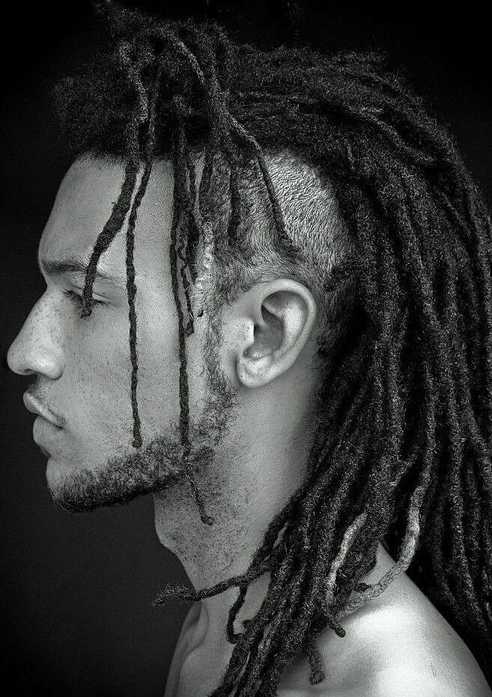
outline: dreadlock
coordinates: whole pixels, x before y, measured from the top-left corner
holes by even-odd
[[[142,446],[137,399],[137,327],[133,257],[135,222],[155,157],[172,157],[175,180],[170,256],[173,290],[179,321],[181,439],[185,464],[190,452],[185,341],[220,285],[221,261],[238,254],[245,268],[252,258],[251,243],[242,229],[241,175],[246,165],[255,170],[267,198],[271,217],[271,249],[293,272],[303,264],[303,250],[291,240],[264,154],[288,150],[331,184],[352,249],[326,271],[319,303],[329,308],[330,334],[320,338],[319,355],[325,363],[318,399],[319,415],[304,482],[270,524],[245,573],[198,591],[168,585],[155,602],[174,597],[196,601],[236,586],[239,594],[229,613],[226,634],[234,647],[230,662],[213,697],[275,695],[283,670],[301,650],[309,660],[313,685],[326,677],[315,639],[327,626],[343,638],[342,619],[379,595],[399,575],[410,569],[431,599],[473,649],[489,679],[492,675],[486,658],[492,648],[491,568],[492,548],[492,378],[491,227],[486,208],[448,133],[430,116],[402,78],[389,71],[380,55],[352,53],[326,56],[306,48],[278,48],[266,53],[248,45],[234,45],[217,24],[161,20],[107,3],[101,8],[112,34],[111,52],[97,59],[88,74],[62,80],[55,89],[60,115],[75,153],[89,152],[122,157],[127,165],[120,194],[94,247],[85,282],[82,317],[91,313],[92,289],[98,260],[120,230],[128,212],[126,261],[130,328],[131,386],[135,448]],[[219,235],[213,213],[213,177],[219,159],[227,164],[230,209],[226,235]],[[252,581],[269,570],[272,579],[258,613],[236,634],[232,626]],[[396,563],[378,582],[370,585],[361,580],[375,564],[377,545],[382,542],[393,554]],[[189,464],[186,472],[203,522],[212,525]],[[203,153],[204,167],[198,187],[193,156],[196,147]],[[185,296],[185,313],[179,296],[180,286]],[[145,167],[137,187],[141,161]]]

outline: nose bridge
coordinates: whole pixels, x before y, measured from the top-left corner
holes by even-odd
[[[63,368],[62,363],[63,351],[61,329],[59,325],[59,319],[57,310],[49,300],[48,293],[45,293],[33,307],[9,349],[7,357],[8,365],[12,371],[21,374],[42,373],[53,379],[59,377]]]

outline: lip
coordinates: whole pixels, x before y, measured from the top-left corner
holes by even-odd
[[[26,409],[32,413],[36,414],[49,422],[57,428],[62,428],[61,422],[56,415],[53,414],[48,408],[43,405],[29,392],[25,392],[23,395],[23,401]]]
[[[44,417],[38,415],[34,421],[32,432],[34,442],[45,456],[50,459],[52,455],[52,447],[55,447],[58,434],[62,432],[61,428],[54,429],[52,423],[47,421]]]
[[[35,429],[33,429],[34,441],[38,447],[45,456],[49,458],[51,457],[51,453],[36,439]]]

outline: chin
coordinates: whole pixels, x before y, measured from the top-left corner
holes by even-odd
[[[46,475],[48,487],[55,505],[64,510],[72,512],[81,512],[90,511],[102,507],[126,504],[137,497],[171,487],[184,477],[184,473],[178,469],[170,467],[160,471],[156,461],[152,461],[153,467],[149,467],[145,459],[139,464],[138,458],[115,458],[98,467],[88,468],[84,466],[75,466],[52,458],[48,462]]]
[[[47,461],[46,470],[46,479],[49,490],[56,490],[68,485],[70,481],[76,479],[81,470],[72,464],[56,458],[54,456],[50,456]]]
[[[61,464],[52,456],[47,460],[46,472],[46,476],[47,484],[50,490],[57,487],[60,481],[63,477],[63,474]]]
[[[59,508],[70,512],[92,510],[95,505],[89,505],[90,501],[87,494],[87,483],[81,472],[54,458],[50,457],[47,464],[46,475],[46,482],[54,504]]]

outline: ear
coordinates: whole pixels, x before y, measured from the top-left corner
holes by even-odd
[[[239,382],[246,387],[253,388],[265,385],[287,371],[294,364],[309,338],[317,315],[316,303],[310,291],[302,284],[294,280],[285,278],[257,284],[238,300],[241,317],[236,316],[241,327],[241,337],[236,356],[236,371]]]

